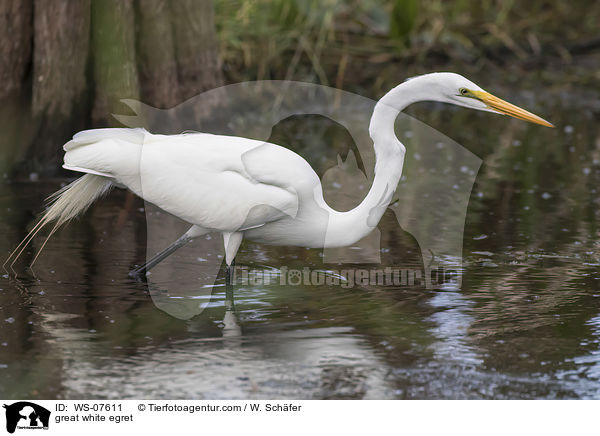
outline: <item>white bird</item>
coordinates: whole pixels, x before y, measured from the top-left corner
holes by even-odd
[[[490,94],[462,76],[452,73],[432,73],[407,80],[384,95],[375,106],[369,128],[376,156],[375,175],[370,191],[357,207],[347,212],[339,212],[329,207],[324,199],[320,181],[316,173],[302,157],[286,148],[273,144],[246,138],[202,133],[171,135],[154,135],[142,129],[107,128],[79,132],[65,145],[64,168],[86,174],[53,195],[51,204],[38,223],[9,257],[8,262],[18,250],[15,260],[40,229],[50,222],[57,222],[50,235],[60,226],[84,211],[97,199],[114,186],[127,188],[145,200],[189,223],[191,227],[184,235],[148,262],[130,273],[135,276],[144,273],[189,241],[210,232],[219,232],[223,235],[226,263],[229,270],[243,239],[274,245],[290,245],[317,248],[349,246],[364,237],[375,228],[390,202],[402,173],[405,148],[395,135],[394,122],[400,111],[416,101],[437,101],[506,115],[551,127],[550,123],[535,115]]]

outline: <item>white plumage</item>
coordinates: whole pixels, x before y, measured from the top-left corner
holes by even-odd
[[[360,205],[348,212],[336,212],[325,203],[319,178],[307,162],[299,155],[283,147],[246,138],[198,133],[175,135],[154,135],[142,129],[98,129],[79,132],[65,146],[64,168],[87,174],[56,194],[55,200],[38,224],[19,246],[22,250],[42,227],[53,220],[57,222],[55,228],[82,212],[112,186],[128,188],[143,199],[191,224],[190,230],[177,241],[135,272],[144,272],[190,240],[208,232],[223,233],[227,265],[231,264],[243,238],[276,245],[293,245],[311,247],[334,247],[350,245],[368,234],[377,224],[390,203],[401,175],[405,149],[394,133],[394,121],[400,111],[410,104],[421,100],[434,100],[491,112],[502,113],[546,125],[551,125],[538,117],[490,95],[464,77],[451,73],[434,73],[411,79],[391,90],[375,106],[369,129],[376,155],[375,177],[371,189]]]

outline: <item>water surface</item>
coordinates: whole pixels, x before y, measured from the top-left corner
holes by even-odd
[[[411,113],[455,139],[483,160],[469,200],[464,233],[462,287],[448,285],[426,288],[423,283],[399,286],[254,285],[240,284],[228,293],[221,272],[206,310],[189,320],[173,317],[155,305],[155,287],[129,279],[126,272],[145,260],[147,241],[145,203],[118,189],[52,238],[32,271],[26,268],[44,239],[37,238],[11,272],[3,272],[0,286],[0,398],[62,398],[287,398],[468,399],[600,398],[600,248],[597,225],[600,217],[600,137],[598,133],[598,109],[591,105],[567,112],[564,101],[538,102],[530,95],[514,102],[541,112],[559,126],[553,130],[489,115],[437,105],[422,105]],[[18,181],[0,186],[1,252],[7,254],[29,230],[47,195],[57,189],[64,180],[34,182]],[[287,141],[322,172],[336,164],[336,153],[325,159],[321,150],[347,141],[347,134],[330,122],[311,117],[284,122],[272,135],[280,142]],[[245,241],[238,258],[239,265],[279,272],[283,266],[325,270],[320,250],[266,246]],[[381,267],[394,265],[422,270],[423,262],[416,239],[401,229],[389,210],[379,225]],[[180,254],[177,266],[192,276],[199,259]],[[166,279],[158,283],[167,295],[172,284]]]

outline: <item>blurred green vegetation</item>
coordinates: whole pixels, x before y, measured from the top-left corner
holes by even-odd
[[[272,79],[312,80],[326,85],[350,88],[356,87],[380,93],[409,75],[443,68],[472,71],[483,71],[489,67],[519,65],[527,69],[541,67],[552,61],[558,62],[564,75],[564,67],[573,63],[573,56],[600,48],[598,25],[600,21],[600,2],[561,2],[538,0],[519,2],[508,0],[460,0],[451,2],[439,0],[332,0],[320,1],[216,0],[216,22],[221,45],[220,52],[229,81]],[[591,75],[594,80],[599,79],[596,67]]]

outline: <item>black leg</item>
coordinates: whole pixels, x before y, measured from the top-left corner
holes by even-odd
[[[227,311],[233,311],[235,310],[234,303],[234,294],[233,285],[230,283],[226,283],[225,300],[225,307]]]
[[[185,245],[193,239],[186,234],[185,234],[168,247],[156,255],[151,259],[147,262],[139,267],[129,272],[129,277],[133,278],[138,279],[144,276],[147,271],[148,271],[177,250]]]
[[[231,264],[226,266],[226,284],[227,286],[231,286],[234,278],[235,260],[236,259],[234,259]]]

